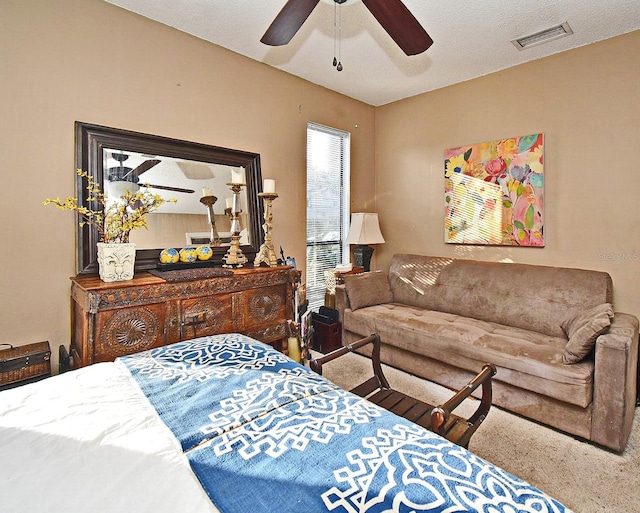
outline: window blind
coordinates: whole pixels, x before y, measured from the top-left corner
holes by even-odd
[[[310,310],[316,310],[323,305],[326,288],[325,271],[334,269],[338,263],[349,260],[349,247],[343,243],[347,234],[349,219],[350,137],[350,133],[310,122],[307,128],[307,232],[306,255],[306,291]]]

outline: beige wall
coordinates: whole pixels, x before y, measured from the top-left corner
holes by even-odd
[[[640,145],[640,30],[630,34],[540,60],[464,83],[384,106],[376,110],[376,203],[386,244],[378,246],[375,254],[377,268],[387,268],[393,253],[402,252],[575,267],[607,271],[613,276],[615,309],[640,316],[640,170],[636,154]],[[464,246],[445,244],[443,230],[443,150],[463,145],[538,132],[545,133],[545,248]]]
[[[0,167],[4,181],[0,204],[0,221],[6,244],[0,258],[0,342],[25,343],[48,339],[55,352],[59,344],[69,344],[69,277],[75,274],[75,220],[72,214],[41,206],[44,198],[74,195],[74,124],[75,120],[260,153],[264,178],[276,178],[279,198],[274,204],[274,243],[303,263],[305,254],[306,124],[309,120],[348,131],[352,133],[353,206],[361,210],[374,196],[374,108],[98,0],[1,0],[0,9]],[[327,73],[334,72],[329,62]]]

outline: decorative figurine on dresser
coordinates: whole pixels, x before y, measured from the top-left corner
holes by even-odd
[[[105,283],[96,276],[80,276],[72,278],[71,294],[72,300],[72,338],[70,351],[71,367],[76,368],[99,362],[114,360],[116,357],[197,337],[223,333],[239,332],[272,345],[280,351],[287,337],[287,321],[294,318],[294,290],[301,274],[289,266],[275,267],[245,268],[230,270],[217,268],[196,270],[204,276],[211,276],[188,281],[172,281],[147,273],[137,274],[134,279],[126,282]]]

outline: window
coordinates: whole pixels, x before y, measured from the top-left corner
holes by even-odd
[[[338,264],[349,259],[349,246],[344,243],[348,230],[349,216],[350,139],[350,133],[309,122],[307,129],[307,233],[306,256],[306,291],[310,309],[315,311],[324,304],[326,285],[324,272],[333,269]]]

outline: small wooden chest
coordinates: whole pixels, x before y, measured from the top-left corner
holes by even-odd
[[[42,379],[51,376],[51,353],[48,341],[45,341],[16,347],[6,344],[0,344],[0,390],[11,388]],[[1,349],[5,346],[10,346],[6,349]]]

